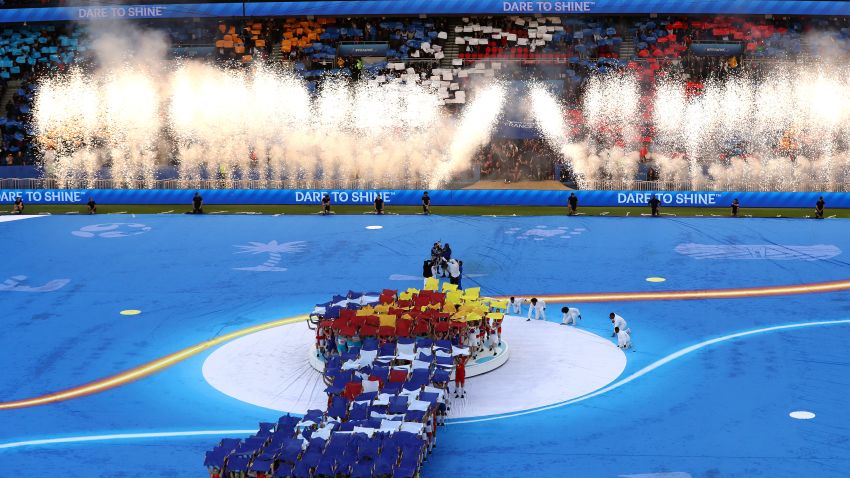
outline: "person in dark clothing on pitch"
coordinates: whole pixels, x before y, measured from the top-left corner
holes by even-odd
[[[21,196],[18,196],[15,201],[13,205],[13,210],[12,208],[11,214],[17,214],[19,215],[23,213],[24,209],[24,204]]]
[[[575,193],[571,193],[568,199],[568,203],[569,215],[574,215],[577,213],[578,199]]]
[[[96,213],[97,208],[95,200],[91,197],[90,197],[88,203],[87,201],[88,213],[91,215]]]
[[[425,260],[423,264],[423,279],[424,283],[423,288],[427,286],[428,279],[433,277],[432,262],[429,260]]]
[[[423,214],[428,215],[430,215],[430,208],[431,200],[428,192],[426,190],[423,194],[422,198],[422,202]]]
[[[734,217],[738,217],[738,212],[740,206],[738,198],[734,199],[731,205],[731,216]]]
[[[193,207],[192,214],[203,214],[203,199],[199,192],[195,192],[192,202],[193,203]]]
[[[383,199],[380,195],[375,197],[374,204],[374,213],[380,215],[384,214],[383,213],[383,209],[384,201]]]
[[[815,218],[818,219],[823,219],[824,217],[825,206],[825,202],[822,196],[821,196],[817,202],[816,205],[816,209]]]
[[[330,206],[331,201],[330,197],[328,193],[325,193],[322,199],[322,213],[323,215],[327,215],[331,214],[331,204]]]
[[[448,242],[441,248],[441,259],[443,266],[443,276],[444,278],[447,271],[447,266],[449,262],[452,258],[452,251]]]
[[[660,214],[658,210],[660,203],[661,205],[661,201],[654,193],[648,203],[650,205],[651,209],[651,215],[656,218]]]

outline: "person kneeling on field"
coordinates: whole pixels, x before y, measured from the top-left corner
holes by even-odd
[[[624,349],[631,348],[632,346],[631,341],[630,334],[625,331],[620,329],[619,327],[615,327],[615,333],[617,336],[618,343],[618,347]]]
[[[573,325],[577,326],[577,320],[582,319],[580,312],[578,308],[563,307],[561,310],[563,315],[562,316],[562,321],[561,325]]]
[[[325,193],[322,199],[322,214],[325,215],[329,215],[331,212],[331,204],[330,206],[331,201],[330,197],[328,193]]]
[[[618,328],[628,334],[632,333],[631,332],[627,325],[627,322],[622,317],[612,311],[609,315],[609,319],[610,319],[614,327],[614,331],[611,336],[614,337]]]
[[[651,209],[651,217],[657,217],[661,214],[659,212],[659,208],[661,201],[654,193],[648,203]]]
[[[97,206],[96,208],[96,203],[92,197],[90,197],[88,202],[87,204],[88,210],[88,214],[95,214],[96,212]]]
[[[545,301],[532,298],[529,302],[531,304],[528,311],[528,316],[527,321],[531,321],[533,315],[536,320],[545,320],[545,310],[546,306]]]
[[[382,197],[377,195],[374,201],[374,214],[382,215],[383,213],[384,201]]]
[[[193,207],[192,214],[203,214],[203,200],[201,195],[197,191],[194,196],[192,201]]]
[[[21,196],[18,196],[16,199],[11,212],[13,214],[22,214],[24,209],[24,206],[23,201]]]
[[[522,315],[522,306],[523,298],[517,298],[512,296],[509,300],[508,307],[508,313],[519,316]]]

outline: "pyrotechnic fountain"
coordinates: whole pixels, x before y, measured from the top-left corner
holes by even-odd
[[[436,90],[414,83],[392,83],[379,86],[364,82],[353,85],[343,81],[326,81],[312,98],[303,82],[293,75],[260,68],[248,71],[223,69],[197,63],[186,63],[174,70],[158,74],[128,66],[104,73],[83,74],[79,71],[41,81],[35,103],[34,120],[47,171],[65,186],[83,179],[92,182],[101,166],[110,165],[112,177],[126,188],[138,183],[150,188],[157,166],[176,159],[180,179],[186,187],[198,187],[202,178],[216,178],[220,187],[233,187],[237,178],[257,180],[260,186],[285,186],[338,187],[340,177],[348,187],[417,187],[428,182],[432,187],[451,179],[454,172],[467,168],[478,146],[487,142],[501,108],[502,89],[497,85],[483,89],[457,121],[442,109]],[[157,147],[166,139],[172,143],[170,156],[158,154]]]
[[[707,82],[700,93],[689,95],[683,82],[661,81],[656,84],[654,99],[644,105],[644,117],[655,133],[649,158],[654,164],[663,182],[685,184],[691,189],[788,190],[816,186],[825,190],[845,188],[850,176],[850,121],[850,79],[846,75],[806,69],[772,74],[761,80],[746,76]],[[557,99],[540,87],[533,88],[531,97],[539,130],[552,147],[563,154],[566,163],[571,165],[580,186],[587,186],[593,179],[633,179],[639,160],[638,128],[642,122],[640,89],[637,80],[628,76],[611,75],[588,80],[581,110],[591,134],[581,138],[571,138],[564,113]]]

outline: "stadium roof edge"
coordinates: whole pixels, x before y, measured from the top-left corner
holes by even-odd
[[[759,15],[763,14],[829,16],[850,16],[850,2],[833,0],[589,0],[508,1],[504,0],[319,0],[312,1],[160,4],[97,5],[87,6],[0,9],[0,23],[97,20],[215,17],[294,16],[400,15],[533,14],[559,16],[598,14],[714,14]]]

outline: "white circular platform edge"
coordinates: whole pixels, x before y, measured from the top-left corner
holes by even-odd
[[[578,328],[545,321],[526,322],[524,318],[508,316],[503,323],[503,336],[510,340],[510,359],[494,371],[466,379],[466,398],[453,398],[449,418],[473,418],[525,411],[576,398],[600,389],[616,380],[626,367],[626,355],[609,339]],[[309,409],[323,409],[328,405],[323,376],[310,365],[309,351],[315,344],[315,332],[301,322],[255,332],[224,344],[212,352],[204,361],[202,371],[205,380],[218,391],[240,401],[280,412],[304,413]]]

